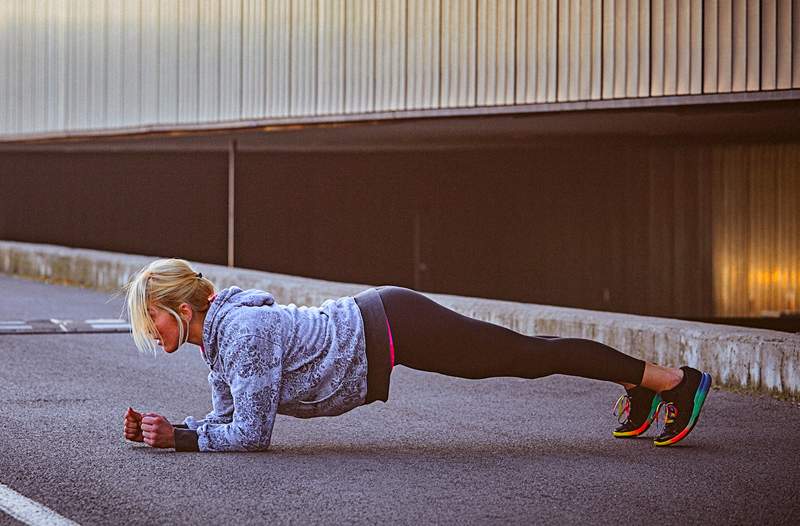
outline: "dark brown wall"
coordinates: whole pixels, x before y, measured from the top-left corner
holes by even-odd
[[[391,283],[433,291],[580,307],[676,316],[710,316],[711,290],[707,178],[702,147],[652,144],[627,137],[537,143],[526,147],[482,149],[480,145],[460,150],[409,152],[356,152],[240,153],[237,158],[236,201],[236,262],[238,266],[341,281],[383,284]],[[109,153],[88,154],[0,154],[0,238],[146,254],[173,255],[215,263],[226,263],[227,163],[225,154],[194,153],[176,154]]]
[[[227,159],[225,154],[171,153],[1,153],[0,161],[0,238],[133,253],[178,256],[221,264],[226,263],[227,223]]]

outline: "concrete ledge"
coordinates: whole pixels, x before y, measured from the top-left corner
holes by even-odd
[[[670,366],[687,364],[711,372],[717,384],[800,398],[800,334],[683,321],[677,320],[446,295],[430,294],[433,299],[466,315],[499,324],[522,333],[579,337],[598,340],[642,359]],[[0,241],[0,272],[109,291],[119,290],[133,274],[157,257],[124,254],[46,245]],[[317,305],[329,298],[355,294],[369,285],[339,283],[265,272],[198,263],[196,267],[220,288],[235,285],[245,288],[256,288],[271,291],[279,302],[303,305]]]

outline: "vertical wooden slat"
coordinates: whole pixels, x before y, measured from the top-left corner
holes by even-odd
[[[777,80],[776,85],[777,89],[787,89],[791,88],[792,80],[792,0],[778,0],[777,13],[777,28],[776,43],[777,59],[776,72]]]
[[[39,2],[35,13],[36,19],[31,29],[34,47],[33,80],[32,97],[34,101],[32,119],[32,130],[39,132],[46,130],[46,106],[47,100],[45,96],[46,92],[47,74],[46,66],[47,50],[46,14],[43,9],[47,6],[45,2]],[[93,120],[93,115],[89,114],[89,120]],[[92,92],[88,92],[90,101]],[[0,18],[3,14],[0,10]],[[2,105],[2,99],[0,99],[0,105]]]
[[[384,0],[376,11],[376,55],[375,100],[376,110],[393,110],[404,109],[406,104],[405,96],[407,83],[406,77],[407,57],[407,30],[406,19],[407,9],[406,0]]]
[[[344,68],[344,42],[345,4],[344,0],[329,0],[318,4],[317,70],[316,104],[313,113],[320,115],[342,113],[344,106],[344,77],[342,73]]]
[[[475,105],[475,36],[477,24],[476,17],[477,6],[475,2],[465,2],[461,0],[442,0],[442,98],[441,103],[442,107],[460,107]],[[525,56],[527,48],[519,51],[517,65],[518,71],[523,72],[526,65]],[[524,90],[525,76],[521,73],[518,77],[518,94]]]
[[[760,19],[760,0],[747,0],[747,90],[753,91],[760,89],[761,76],[760,57],[761,44],[760,39],[761,26]]]
[[[488,105],[512,103],[514,85],[513,81],[514,31],[515,27],[513,23],[514,3],[510,0],[478,0],[478,18],[477,81],[476,100],[478,105]]]
[[[374,109],[374,100],[375,28],[375,11],[376,5],[374,0],[348,0],[346,8],[347,18],[346,22],[345,79],[345,112],[368,112]]]
[[[13,6],[11,2],[0,2],[0,71],[5,72],[0,78],[0,134],[10,134],[11,131],[9,123],[9,110],[11,106],[11,99],[8,86],[10,77],[10,49],[11,45],[10,38],[11,29],[10,24],[10,13]],[[48,18],[51,19],[50,7],[48,4],[47,13]]]
[[[569,4],[568,39],[568,65],[567,81],[568,87],[567,100],[578,100],[580,91],[581,46],[581,25],[580,0],[570,0]]]
[[[772,90],[776,88],[776,63],[777,49],[776,45],[777,29],[777,9],[776,0],[762,0],[761,63],[761,90]]]
[[[284,117],[289,116],[293,95],[291,90],[292,74],[290,68],[292,60],[292,24],[290,0],[274,0],[266,4],[266,15],[265,70],[266,77],[265,91],[263,95],[265,112],[267,116]]]
[[[745,91],[747,82],[747,66],[748,58],[747,54],[748,40],[748,35],[747,0],[732,0],[732,67],[731,74],[732,80],[731,87],[732,91]]]

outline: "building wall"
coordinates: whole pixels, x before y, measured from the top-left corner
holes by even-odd
[[[0,140],[15,140],[35,134],[90,134],[99,130],[151,127],[171,128],[222,122],[452,108],[774,90],[800,88],[800,3],[788,0],[202,0],[6,0],[0,3]]]

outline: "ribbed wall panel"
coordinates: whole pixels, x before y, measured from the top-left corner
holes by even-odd
[[[374,110],[375,72],[375,38],[376,4],[371,0],[347,0],[346,8],[345,61],[345,104],[344,111],[348,113],[370,112]]]
[[[514,93],[515,25],[514,21],[515,5],[514,0],[478,0],[477,11],[477,42],[476,99],[477,105],[482,106],[497,104],[510,104],[514,102]]]
[[[318,46],[317,103],[314,113],[319,115],[340,114],[344,112],[345,67],[345,0],[328,0],[318,3]]]
[[[291,10],[290,0],[275,0],[267,4],[265,28],[266,35],[265,50],[265,60],[266,90],[264,94],[265,106],[265,115],[277,117],[285,117],[289,115],[290,109],[291,79],[290,67],[291,57]]]
[[[435,108],[464,107],[800,88],[800,0],[61,0],[7,0],[0,3],[0,135],[73,132],[155,125],[165,126],[256,119]]]
[[[796,311],[800,302],[797,292],[800,288],[800,236],[796,228],[800,221],[800,187],[797,176],[797,167],[800,163],[797,149],[787,144],[757,145],[736,145],[715,147],[712,152],[713,172],[713,253],[715,316],[761,316],[767,311]]]
[[[477,22],[477,0],[442,0],[441,65],[441,107],[467,107],[476,105],[476,67],[475,58],[477,51],[476,33],[478,29]]]
[[[312,115],[316,112],[317,86],[317,40],[318,34],[317,15],[317,2],[313,0],[293,0],[291,4],[291,18],[290,25],[291,29],[290,70],[290,116]]]
[[[241,62],[242,72],[241,82],[242,86],[241,118],[256,118],[266,112],[264,94],[266,90],[265,82],[266,76],[265,66],[266,62],[266,3],[256,0],[242,0],[242,58]]]
[[[179,94],[179,37],[180,33],[179,14],[179,3],[171,0],[159,0],[159,15],[158,40],[159,44],[158,59],[158,92],[157,111],[159,123],[173,123],[178,122]]]
[[[376,29],[375,48],[376,58],[375,81],[375,110],[380,111],[406,109],[406,71],[407,49],[406,44],[407,10],[406,0],[384,0],[379,3],[381,8],[376,10]]]
[[[408,108],[435,108],[440,106],[439,88],[440,28],[440,0],[407,0],[407,38],[406,77],[406,103]]]

